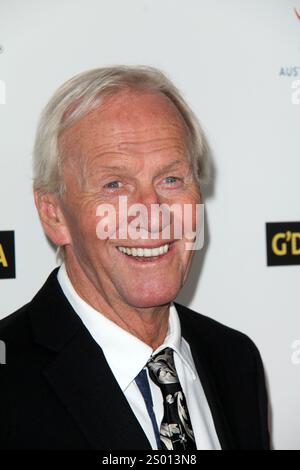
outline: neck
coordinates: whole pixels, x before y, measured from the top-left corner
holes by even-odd
[[[116,324],[148,345],[154,350],[164,342],[168,330],[169,312],[170,304],[140,308],[133,306],[127,304],[120,299],[115,297],[106,295],[105,289],[102,289],[95,280],[93,281],[92,276],[87,275],[78,265],[73,263],[66,259],[65,262],[66,271],[71,282],[78,295],[87,303],[100,313]]]

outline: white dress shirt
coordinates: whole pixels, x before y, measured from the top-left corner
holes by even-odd
[[[219,450],[220,446],[209,406],[196,370],[189,345],[181,335],[181,329],[178,314],[173,302],[170,307],[168,332],[163,344],[153,352],[151,347],[110,320],[83,300],[76,292],[70,280],[63,263],[58,272],[58,280],[67,299],[85,326],[102,350],[115,378],[146,435],[153,449],[158,449],[153,428],[143,397],[135,381],[136,377],[145,366],[151,355],[157,353],[166,347],[172,348],[174,352],[174,359],[177,372],[186,399],[195,437],[197,449],[204,450]],[[154,411],[159,429],[163,416],[163,402],[161,390],[150,378],[146,367],[154,407]]]

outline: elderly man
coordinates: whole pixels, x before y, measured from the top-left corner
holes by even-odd
[[[204,136],[195,116],[172,83],[158,70],[148,67],[126,67],[122,66],[92,70],[74,77],[59,88],[44,110],[37,134],[34,155],[34,189],[36,206],[46,235],[57,246],[64,261],[59,269],[55,269],[32,301],[0,322],[0,337],[7,346],[7,364],[1,367],[0,447],[8,449],[163,449],[190,452],[200,449],[268,449],[267,400],[262,366],[258,350],[246,336],[173,302],[186,279],[194,251],[188,248],[188,233],[183,229],[181,237],[175,237],[175,222],[178,218],[172,208],[197,207],[202,201],[202,185],[207,174],[207,148]],[[121,209],[121,198],[130,207],[137,203],[150,210],[153,205],[171,207],[167,223],[160,212],[140,218],[133,237],[127,225],[134,220],[132,212]],[[190,219],[193,229],[198,224],[193,210]],[[112,208],[111,214],[104,217],[106,208]],[[116,220],[111,226],[112,214]]]

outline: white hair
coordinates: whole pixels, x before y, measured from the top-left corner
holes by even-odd
[[[160,93],[166,96],[175,106],[184,120],[188,130],[189,156],[195,177],[200,187],[208,182],[210,174],[209,152],[207,142],[198,120],[191,109],[172,82],[159,70],[153,67],[145,66],[114,66],[90,70],[77,75],[66,82],[56,91],[42,112],[38,126],[34,148],[33,161],[33,185],[35,190],[62,194],[65,188],[63,180],[62,167],[63,156],[59,151],[58,140],[62,132],[77,122],[89,112],[101,105],[101,101],[105,96],[114,94],[125,89],[138,89]]]

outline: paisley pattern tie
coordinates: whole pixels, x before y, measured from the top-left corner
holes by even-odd
[[[150,359],[147,364],[150,376],[154,383],[160,387],[163,396],[164,414],[160,428],[160,437],[163,449],[169,450],[188,451],[192,451],[196,450],[195,439],[185,397],[179,381],[175,367],[173,352],[172,348],[166,348]]]

